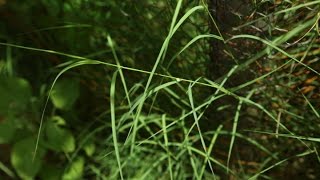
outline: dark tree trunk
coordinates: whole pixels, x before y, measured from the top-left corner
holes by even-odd
[[[211,15],[215,21],[215,23],[210,20],[211,32],[212,34],[221,35],[226,39],[230,38],[230,37],[238,32],[233,30],[233,28],[244,22],[244,18],[250,13],[250,9],[252,6],[248,0],[209,0],[209,8]],[[210,43],[211,48],[210,55],[211,61],[209,71],[209,76],[214,80],[215,80],[227,74],[227,73],[234,65],[239,64],[239,57],[242,57],[238,53],[239,48],[243,48],[241,44],[236,44],[234,48],[234,44],[228,44],[221,41],[216,40],[212,40]]]

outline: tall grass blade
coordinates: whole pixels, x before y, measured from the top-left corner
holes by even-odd
[[[111,116],[112,132],[113,142],[115,150],[115,152],[117,160],[119,170],[121,179],[124,180],[122,171],[121,160],[118,145],[117,137],[115,112],[115,89],[116,79],[118,71],[116,71],[113,75],[111,83],[110,92],[110,100]]]

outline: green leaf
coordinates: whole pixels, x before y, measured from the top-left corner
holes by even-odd
[[[11,162],[17,173],[22,179],[33,179],[37,174],[41,167],[42,162],[41,159],[45,153],[43,149],[39,148],[37,157],[33,160],[33,153],[35,148],[36,140],[36,139],[32,137],[28,137],[30,138],[27,138],[17,142],[13,147],[11,155]]]
[[[75,150],[75,141],[74,137],[70,131],[63,127],[66,123],[65,124],[65,120],[58,116],[54,116],[47,122],[45,126],[46,144],[51,149],[57,151],[62,151],[67,153],[72,152]]]
[[[7,114],[9,110],[13,110],[17,111],[22,109],[25,108],[31,97],[31,88],[28,82],[25,80],[21,78],[13,77],[5,77],[1,76],[0,79],[0,114]]]
[[[10,117],[4,118],[6,119],[1,119],[1,116],[0,119],[0,144],[2,144],[9,143],[13,137],[16,130],[16,127],[14,123]]]
[[[77,80],[73,79],[64,79],[57,81],[53,88],[53,89],[50,96],[52,102],[56,108],[64,110],[69,110],[73,105],[79,96],[79,83]]]
[[[88,157],[92,156],[95,151],[95,144],[91,142],[89,142],[85,144],[83,148]]]
[[[73,161],[71,165],[64,174],[62,179],[65,180],[75,180],[82,179],[83,172],[84,166],[85,161],[83,157],[80,157],[78,158],[74,161]]]

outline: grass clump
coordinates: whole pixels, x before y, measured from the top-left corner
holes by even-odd
[[[0,155],[0,175],[7,178],[42,179],[215,179],[275,179],[292,178],[317,179],[320,159],[318,153],[319,134],[318,85],[319,69],[318,64],[318,41],[319,1],[237,1],[223,2],[209,1],[189,2],[181,0],[171,1],[117,2],[60,1],[56,0],[51,2],[23,3],[19,6],[15,1],[2,5],[1,14],[7,14],[11,21],[4,22],[1,36],[0,93],[7,95],[0,98],[0,145],[9,156]],[[14,16],[8,12],[21,12],[32,15],[28,8],[39,14],[37,21],[31,16]],[[10,31],[18,26],[13,22],[18,18],[22,21],[20,30]],[[36,162],[37,168],[27,168]],[[28,156],[23,156],[23,149]]]

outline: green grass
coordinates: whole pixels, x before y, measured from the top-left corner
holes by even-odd
[[[49,65],[51,81],[46,81],[42,87],[46,89],[41,97],[34,97],[33,101],[39,104],[36,109],[37,120],[22,123],[16,128],[28,127],[25,134],[37,136],[32,159],[37,160],[40,150],[46,150],[47,156],[41,161],[45,165],[35,176],[47,171],[49,165],[59,170],[51,173],[57,177],[67,177],[107,179],[271,179],[289,177],[294,177],[294,162],[302,168],[295,171],[313,172],[311,174],[305,173],[299,178],[320,177],[316,171],[319,164],[309,168],[306,163],[320,162],[318,153],[319,141],[319,102],[313,97],[320,93],[315,90],[303,91],[307,86],[319,86],[317,79],[307,83],[311,76],[320,77],[319,68],[317,54],[309,54],[317,48],[318,26],[320,0],[303,3],[299,1],[283,2],[268,9],[262,8],[268,4],[262,1],[256,1],[250,5],[256,7],[250,20],[242,17],[240,26],[234,28],[231,35],[221,33],[213,15],[209,14],[210,8],[203,0],[200,4],[180,1],[150,1],[150,7],[164,7],[161,13],[155,10],[140,11],[140,5],[124,6],[115,3],[110,5],[112,12],[120,17],[138,11],[140,16],[133,16],[130,22],[125,18],[117,20],[131,23],[117,30],[104,30],[103,26],[84,23],[73,23],[69,25],[43,27],[27,33],[53,33],[57,31],[68,32],[76,36],[76,32],[70,32],[79,28],[92,29],[92,38],[99,37],[103,43],[96,39],[94,48],[104,47],[88,54],[83,52],[81,48],[69,49],[65,51],[48,49],[13,41],[0,42],[5,48],[5,64],[1,64],[0,73],[10,77],[22,74],[14,64],[22,60],[12,54],[29,52],[59,57],[59,64]],[[55,151],[46,145],[44,128],[49,118],[55,115],[63,117],[66,122],[60,126],[76,138],[75,149],[71,152]],[[231,50],[230,54],[237,60],[223,76],[212,79],[204,72],[207,70],[202,59],[209,59],[209,44],[213,41],[220,42]],[[62,109],[53,105],[50,98],[59,80],[75,76],[81,83],[81,95],[70,110]],[[21,176],[21,169],[3,161],[0,155],[0,170],[8,177]],[[273,16],[273,20],[268,20],[267,29],[251,34],[250,28],[259,29],[257,22],[261,22]],[[20,111],[12,110],[19,117],[31,119],[32,113],[26,108]],[[248,52],[242,49],[248,42],[253,42],[260,45],[252,48]],[[204,22],[212,21],[213,28],[217,28],[217,34],[210,34],[210,30]],[[151,21],[141,22],[141,16],[159,18],[159,22]],[[95,91],[91,91],[85,96],[86,86],[93,88],[94,83],[98,84]],[[140,23],[144,24],[145,32],[125,27],[136,26],[140,29]],[[16,136],[8,144],[13,145],[25,135]],[[305,16],[299,18],[294,15],[298,11]],[[2,113],[0,118],[7,119],[8,114]],[[104,6],[102,2],[95,7]],[[244,76],[245,83],[239,79]],[[97,12],[96,18],[102,19]],[[295,23],[287,25],[286,21]],[[167,16],[161,16],[164,11]],[[206,28],[199,28],[202,24]],[[85,106],[90,108],[80,109]]]

